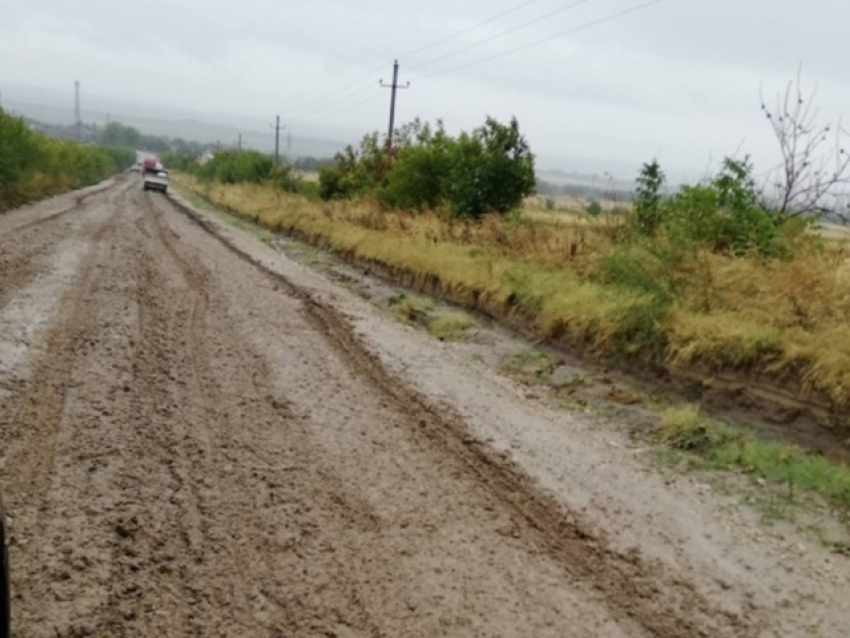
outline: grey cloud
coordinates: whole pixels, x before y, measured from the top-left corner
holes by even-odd
[[[486,113],[518,115],[539,153],[637,162],[659,151],[681,166],[703,167],[707,156],[733,152],[742,139],[760,161],[770,161],[771,141],[758,112],[758,88],[763,83],[769,95],[780,89],[802,61],[807,81],[820,81],[824,115],[837,116],[850,98],[850,81],[843,69],[844,25],[850,24],[850,3],[840,0],[668,0],[643,12],[494,61],[418,82],[401,97],[401,117],[445,118],[454,127],[475,126]],[[5,82],[64,87],[79,76],[89,90],[131,101],[164,104],[180,110],[232,113],[243,117],[266,118],[277,112],[308,113],[302,128],[326,136],[381,127],[386,114],[386,94],[377,87],[378,77],[388,78],[391,59],[515,5],[519,0],[429,0],[314,0],[306,3],[289,0],[148,0],[144,3],[86,0],[0,0],[0,90]],[[515,33],[417,71],[421,63],[569,3],[565,0],[541,0],[484,28],[401,61],[404,79],[445,69],[539,39],[636,4],[640,0],[594,0]],[[365,90],[351,100],[316,104],[315,99],[371,72],[349,88]],[[374,94],[374,102],[356,104]]]

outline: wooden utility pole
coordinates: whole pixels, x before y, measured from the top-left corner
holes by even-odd
[[[274,160],[275,166],[279,166],[279,154],[280,132],[280,116],[278,115],[276,116],[275,131],[275,155]]]
[[[279,166],[279,146],[280,124],[280,117],[278,114],[276,117],[275,132],[275,166]]]
[[[392,154],[395,120],[395,114],[398,89],[407,89],[410,85],[410,81],[403,85],[399,85],[398,81],[399,67],[398,61],[396,60],[393,67],[393,78],[392,83],[388,85],[381,82],[381,87],[391,89],[391,99],[387,140],[388,153]]]
[[[75,87],[75,124],[77,141],[82,142],[82,125],[80,101],[80,82],[76,79],[74,83]]]
[[[242,134],[241,131],[238,135],[238,139],[237,148],[241,153],[242,147]]]

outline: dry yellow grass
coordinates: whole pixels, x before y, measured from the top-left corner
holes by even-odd
[[[792,260],[766,262],[756,257],[731,257],[695,250],[676,268],[677,293],[663,314],[656,315],[652,293],[606,282],[600,264],[615,251],[616,224],[604,220],[593,224],[572,221],[556,224],[525,218],[507,221],[491,218],[480,223],[458,222],[436,213],[418,214],[383,212],[367,202],[322,203],[257,185],[207,186],[181,175],[175,181],[221,206],[274,230],[296,231],[351,258],[380,264],[406,283],[513,321],[537,336],[571,341],[599,353],[648,357],[682,366],[757,371],[826,395],[837,405],[850,408],[850,273],[843,245],[828,243],[823,251],[803,250]],[[647,269],[664,268],[647,260]],[[658,272],[659,279],[671,273]]]

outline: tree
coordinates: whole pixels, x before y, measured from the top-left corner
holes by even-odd
[[[124,125],[118,122],[110,122],[102,131],[98,137],[98,142],[104,145],[113,146],[120,146],[130,148],[139,149],[142,144],[142,136],[139,131],[132,127]],[[144,149],[147,150],[156,150],[154,149]]]
[[[387,206],[417,209],[448,203],[456,217],[479,218],[488,213],[504,213],[519,206],[524,198],[533,192],[535,186],[534,157],[525,138],[521,134],[516,119],[505,125],[489,117],[483,126],[454,138],[448,135],[439,121],[435,128],[417,119],[398,130],[398,142],[391,159],[387,159],[386,146],[377,132],[363,138],[358,151],[350,147],[336,155],[334,167],[324,167],[320,172],[320,194],[323,199],[345,198],[373,194]]]
[[[801,76],[799,72],[796,81],[789,82],[783,94],[778,95],[774,109],[768,108],[763,97],[761,108],[780,147],[781,163],[769,176],[763,195],[765,206],[782,218],[834,215],[846,224],[850,218],[844,204],[850,182],[850,157],[843,145],[847,134],[840,121],[835,125],[821,123],[815,103],[817,87],[805,96],[802,86]]]
[[[387,176],[386,183],[378,193],[378,198],[386,205],[393,207],[411,209],[435,208],[441,203],[448,172],[448,157],[451,147],[451,142],[440,121],[434,129],[428,124],[417,119],[399,129],[396,136],[397,150],[392,169]]]
[[[636,223],[639,231],[644,234],[649,235],[655,234],[662,221],[661,194],[666,178],[657,160],[644,164],[637,180],[637,186],[634,206]]]
[[[452,142],[448,155],[448,172],[443,190],[447,201],[451,204],[454,215],[458,217],[479,218],[488,213],[505,213],[520,206],[524,198],[533,193],[535,187],[534,158],[527,141],[520,133],[517,118],[512,118],[509,124],[505,125],[488,116],[484,125],[470,134],[465,132]]]
[[[333,165],[321,166],[319,173],[319,192],[322,199],[344,199],[363,195],[384,184],[387,167],[385,146],[381,143],[379,134],[375,132],[364,136],[360,143],[360,148],[356,149],[350,145],[335,155]]]

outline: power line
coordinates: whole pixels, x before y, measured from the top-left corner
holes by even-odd
[[[337,100],[346,98],[343,96],[337,96],[337,94],[347,89],[374,77],[378,73],[385,68],[385,64],[356,79],[342,85],[336,89],[323,94],[317,98],[303,103],[292,110],[297,114],[292,117],[294,117],[318,107],[330,99],[330,103],[335,103]],[[371,84],[367,87],[363,87],[356,91],[346,95],[354,95],[361,92],[374,85]]]
[[[591,1],[592,0],[577,0],[569,4],[532,19],[479,41],[447,53],[415,66],[414,70],[420,69],[445,59],[475,48],[502,37],[569,10]]]
[[[347,98],[362,93],[373,85],[364,86],[355,91],[339,96],[337,94],[365,81],[384,69],[383,64],[372,71],[333,90],[323,94],[315,99],[303,103],[287,114],[288,119],[297,118],[306,113],[310,113],[317,108],[323,108],[337,103]],[[528,6],[541,1],[539,0],[527,0],[519,4],[486,19],[474,25],[418,48],[405,54],[397,59],[406,58],[430,49],[468,33]]]
[[[320,121],[326,121],[327,118],[342,112],[353,109],[365,104],[376,101],[383,98],[383,94],[377,93],[363,100],[359,101],[352,104],[348,104],[342,107],[323,114],[321,116],[308,119],[294,120],[301,124],[308,124]]]
[[[651,0],[643,3],[559,33],[489,56],[440,71],[414,78],[413,82],[436,77],[490,61],[558,39],[590,28],[648,8],[665,0]]]
[[[363,86],[356,90],[337,97],[331,100],[326,100],[324,103],[320,102],[313,105],[310,108],[298,110],[293,113],[287,114],[289,120],[297,119],[303,115],[313,114],[317,111],[320,111],[333,106],[350,98],[360,94],[375,87],[374,82],[367,85]]]
[[[557,9],[479,42],[428,61],[416,68],[420,68],[456,54],[478,46],[555,15],[585,3],[592,0],[577,0],[568,5]],[[441,39],[407,54],[407,56],[426,50],[457,37],[519,10],[541,0],[527,0],[487,19],[473,26]],[[360,87],[356,90],[329,100],[315,104],[311,108],[298,111],[289,115],[290,121],[296,120],[303,115],[315,116],[317,110],[322,112],[370,89],[372,84]],[[371,100],[366,100],[349,106],[355,106]],[[340,112],[336,108],[333,113]]]
[[[541,0],[529,0],[522,3],[482,21],[470,27],[466,28],[402,55],[398,59],[407,58],[454,39],[488,24],[532,4],[539,2]]]
[[[651,0],[646,2],[583,24],[547,37],[476,60],[414,78],[413,82],[436,77],[450,73],[506,56],[572,34],[618,19],[625,16],[648,8],[656,4],[659,4],[665,0]],[[374,95],[363,100],[334,109],[321,115],[321,117],[304,120],[300,120],[301,123],[310,123],[325,119],[343,111],[357,107],[379,99],[381,95]]]

